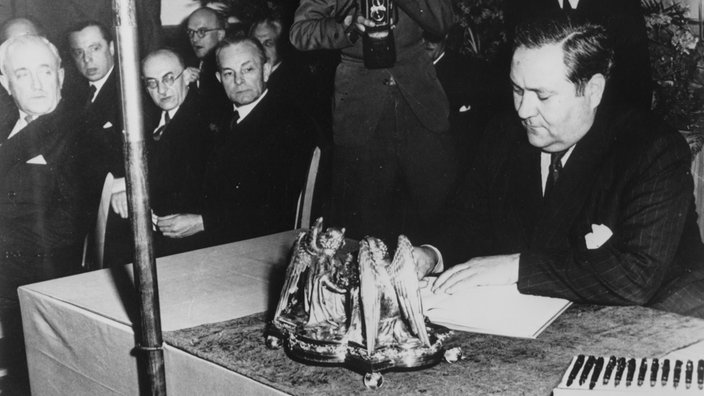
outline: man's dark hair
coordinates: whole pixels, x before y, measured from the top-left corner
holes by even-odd
[[[605,27],[595,24],[574,22],[568,18],[538,19],[517,26],[514,44],[514,51],[520,47],[535,49],[548,45],[561,45],[563,52],[563,60],[567,70],[567,79],[576,85],[578,95],[582,95],[588,81],[596,74],[601,73],[608,81],[613,65],[613,52]]]
[[[225,48],[231,46],[245,43],[249,43],[253,45],[256,49],[262,65],[267,62],[265,50],[261,43],[257,39],[238,34],[234,36],[226,36],[218,45],[216,49],[216,58],[218,65],[218,69],[220,66],[219,53]]]
[[[105,25],[98,21],[94,20],[85,20],[87,21],[82,21],[74,25],[69,29],[67,33],[67,37],[71,35],[72,33],[79,32],[85,28],[93,26],[98,28],[101,34],[105,41],[109,43],[113,41],[111,32]]]

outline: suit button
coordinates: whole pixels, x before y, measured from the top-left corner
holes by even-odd
[[[16,196],[17,195],[16,192],[12,191],[7,193],[8,199],[13,200]]]

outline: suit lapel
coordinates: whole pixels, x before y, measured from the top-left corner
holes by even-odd
[[[519,144],[515,153],[510,172],[512,176],[506,179],[511,183],[507,186],[507,199],[510,203],[510,209],[515,212],[508,215],[507,219],[514,219],[518,220],[517,228],[521,230],[522,240],[527,243],[532,235],[542,207],[542,197],[540,167],[540,151],[530,145],[525,138],[525,133],[523,133],[522,140]]]
[[[612,140],[600,113],[588,133],[576,146],[566,163],[559,180],[555,185],[550,196],[544,200],[544,204],[534,231],[531,244],[548,247],[553,246],[564,240],[565,234],[573,223],[575,218],[581,213],[596,180],[601,177],[600,172],[602,160],[609,150]]]

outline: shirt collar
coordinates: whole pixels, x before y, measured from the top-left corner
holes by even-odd
[[[239,106],[233,104],[234,110],[238,112],[239,116],[237,123],[239,124],[254,108],[264,97],[267,93],[269,89],[265,89],[265,91],[254,101],[250,103],[245,105]]]

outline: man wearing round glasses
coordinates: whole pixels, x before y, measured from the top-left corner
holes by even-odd
[[[149,163],[150,200],[155,219],[159,216],[176,217],[178,213],[191,213],[196,211],[209,142],[209,131],[206,120],[202,117],[200,99],[190,82],[194,80],[194,71],[185,67],[182,57],[170,49],[159,49],[147,55],[142,62],[143,83],[147,92],[158,112],[150,111],[149,103],[145,103],[145,114],[155,114],[155,117],[145,117],[145,130]],[[118,264],[123,261],[129,261],[132,255],[130,232],[123,232],[119,235],[114,235],[106,249],[111,255],[107,260],[110,265]],[[157,256],[172,254],[191,249],[186,241],[175,241],[164,237],[157,227],[154,236],[154,243]]]
[[[213,118],[219,116],[219,110],[227,106],[227,98],[222,87],[216,78],[217,67],[215,57],[215,49],[220,41],[225,37],[226,22],[223,16],[213,9],[205,7],[195,10],[188,18],[186,31],[192,48],[199,62],[197,67],[198,75],[197,88],[203,102],[208,108],[208,117]]]

